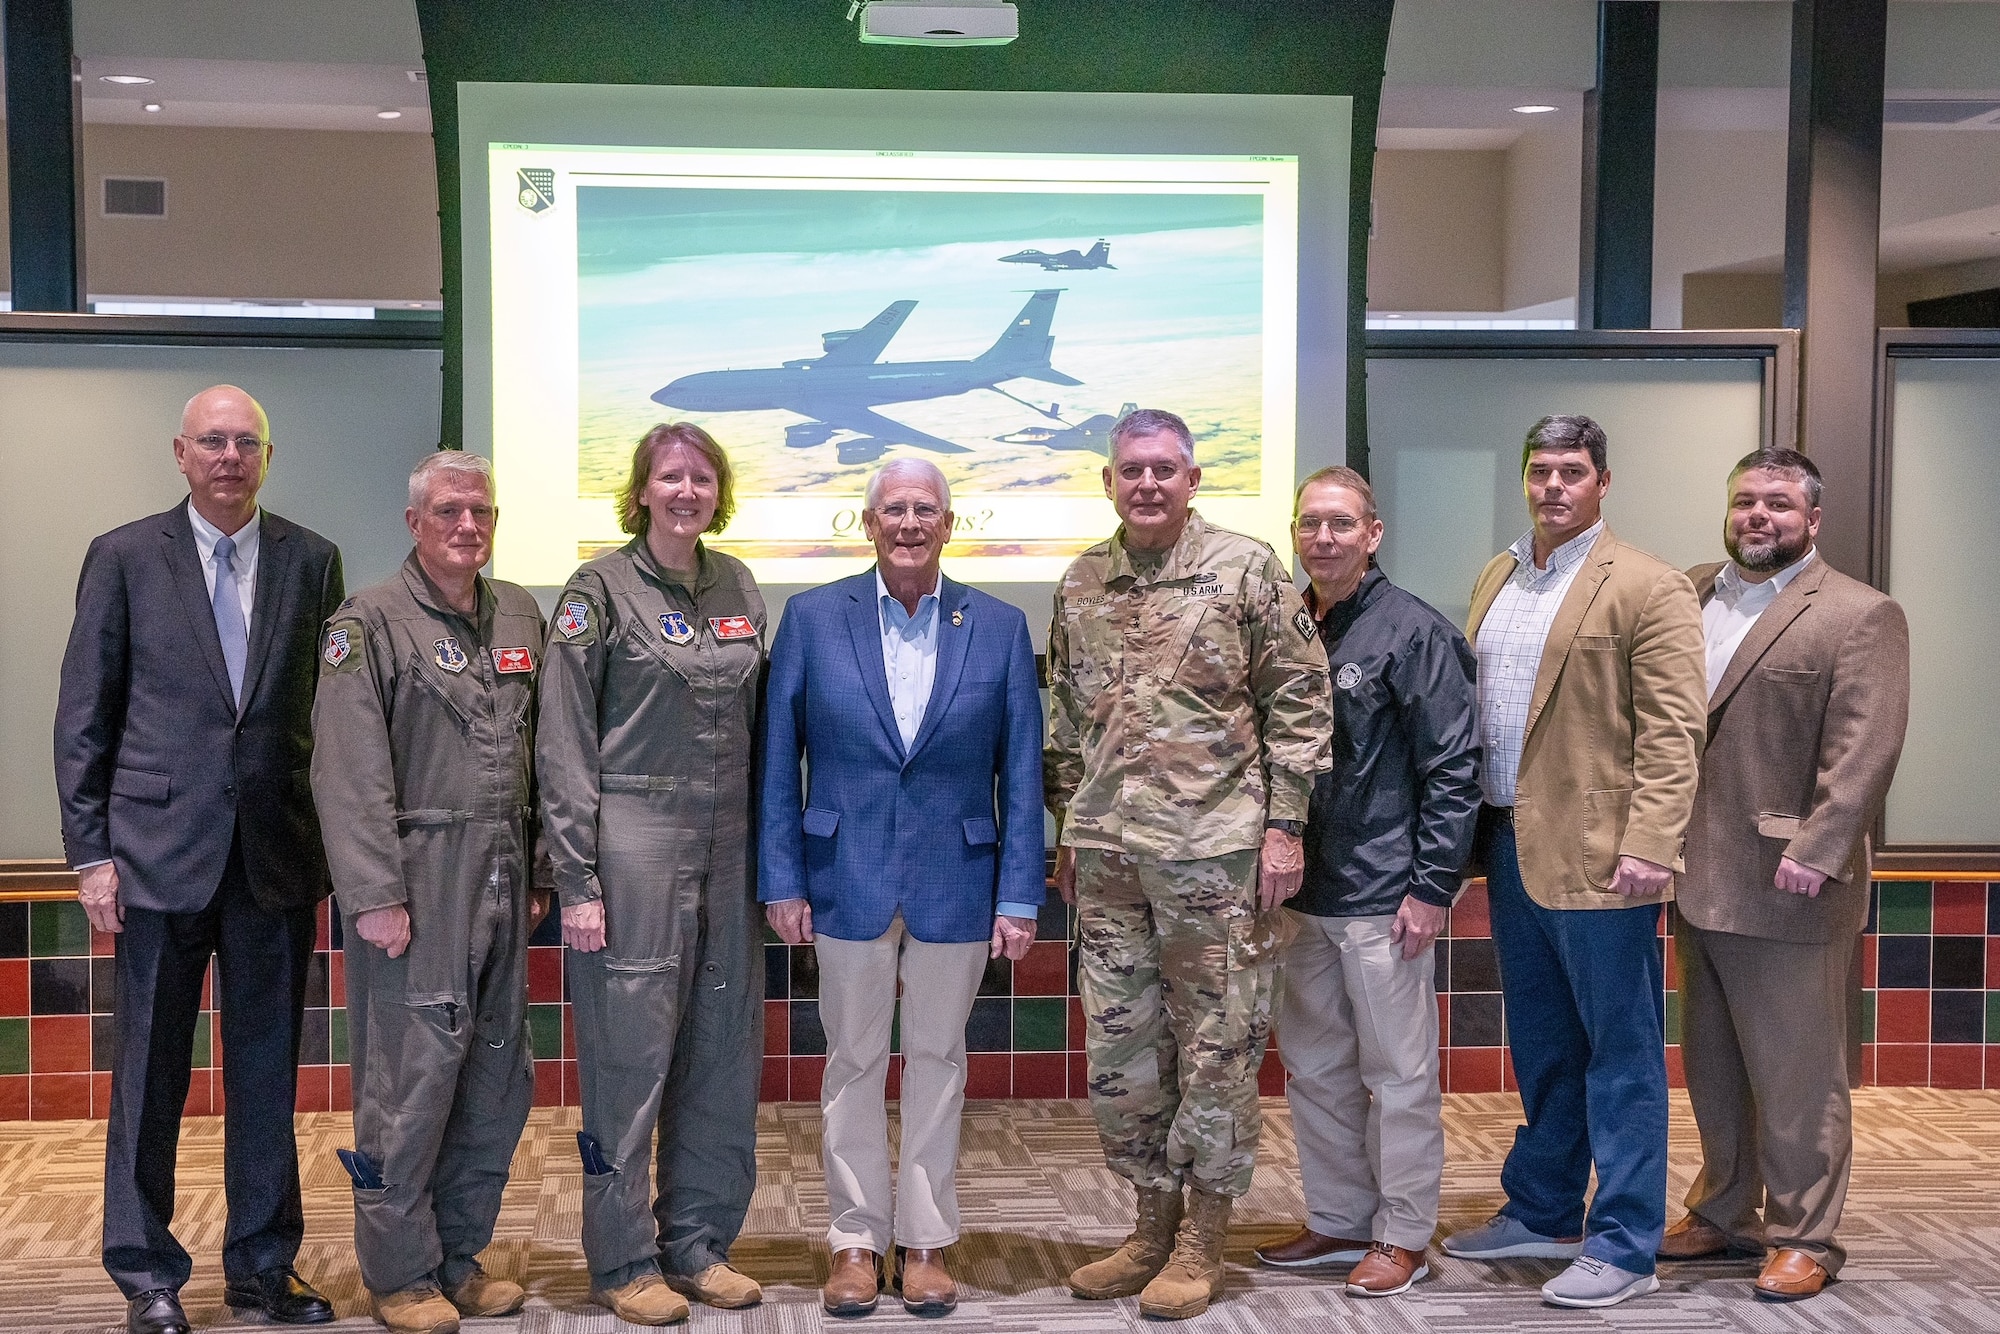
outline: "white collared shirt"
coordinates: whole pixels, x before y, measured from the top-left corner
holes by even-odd
[[[1548,633],[1590,549],[1604,528],[1602,520],[1551,552],[1545,568],[1537,569],[1533,561],[1533,531],[1518,539],[1509,549],[1517,568],[1503,584],[1477,630],[1479,733],[1482,747],[1481,788],[1486,804],[1512,807],[1531,703]]]
[[[878,568],[876,578],[883,659],[888,689],[900,736],[906,752],[917,736],[935,684],[939,611],[942,575],[932,590],[921,597],[914,615],[889,593]]]
[[[1816,555],[1816,546],[1795,561],[1760,583],[1744,579],[1734,561],[1724,565],[1715,578],[1713,593],[1703,610],[1708,690],[1711,700],[1744,638],[1764,611]]]
[[[250,625],[253,606],[255,577],[260,546],[261,510],[257,510],[243,527],[231,536],[236,544],[233,563],[237,576],[240,601],[246,629]],[[186,508],[193,532],[208,594],[212,603],[218,572],[214,557],[216,546],[225,534],[199,514],[190,498]]]

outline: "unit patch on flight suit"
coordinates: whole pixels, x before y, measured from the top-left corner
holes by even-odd
[[[567,639],[574,639],[589,628],[589,606],[583,600],[569,599],[564,602],[561,612],[555,623],[557,630]]]
[[[434,660],[440,668],[455,674],[464,671],[469,661],[455,637],[448,636],[434,642]]]
[[[516,648],[495,648],[491,650],[496,673],[503,674],[530,673],[535,669],[531,650],[525,646]]]
[[[341,671],[357,671],[363,668],[366,659],[365,634],[359,621],[348,620],[335,624],[328,629],[324,638],[322,653],[323,670],[329,673]]]
[[[730,640],[756,637],[757,632],[754,624],[749,617],[740,615],[708,618],[714,637],[719,640]]]
[[[695,631],[680,611],[670,611],[660,614],[659,618],[662,634],[667,641],[676,645],[686,645],[694,639]]]

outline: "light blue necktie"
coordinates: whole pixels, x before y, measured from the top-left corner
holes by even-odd
[[[247,657],[247,628],[241,602],[239,580],[234,564],[236,544],[230,536],[222,536],[215,546],[216,575],[212,599],[213,614],[235,701],[239,707]]]

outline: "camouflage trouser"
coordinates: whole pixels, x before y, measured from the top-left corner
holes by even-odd
[[[1080,988],[1086,1023],[1090,1099],[1109,1167],[1142,1188],[1175,1189],[1184,1177],[1208,1192],[1240,1198],[1250,1187],[1260,1127],[1257,1078],[1270,1028],[1276,946],[1272,917],[1255,912],[1256,850],[1199,860],[1168,861],[1079,848],[1076,855]]]

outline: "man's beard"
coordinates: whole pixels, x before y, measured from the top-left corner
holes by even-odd
[[[1725,547],[1732,560],[1745,569],[1755,573],[1772,573],[1787,567],[1805,554],[1810,545],[1810,539],[1803,535],[1795,542],[1787,542],[1774,536],[1767,544],[1744,546],[1731,534],[1725,534]]]

